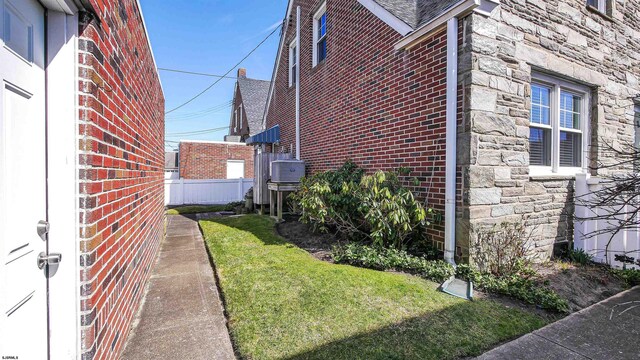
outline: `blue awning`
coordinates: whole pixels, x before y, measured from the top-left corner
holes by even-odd
[[[275,126],[262,132],[247,138],[245,142],[249,145],[254,144],[277,143],[280,141],[280,130],[279,125],[275,125]]]

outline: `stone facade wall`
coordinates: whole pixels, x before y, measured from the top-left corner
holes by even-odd
[[[525,221],[534,233],[538,252],[544,257],[549,257],[555,245],[571,241],[573,237],[572,220],[574,179],[570,176],[531,176],[529,166],[529,113],[531,106],[532,70],[560,77],[589,87],[591,104],[589,161],[592,166],[599,162],[614,162],[601,147],[604,142],[615,144],[634,141],[633,98],[640,95],[640,1],[610,0],[608,14],[601,14],[586,7],[586,0],[503,0],[489,17],[474,13],[463,20],[464,33],[463,45],[460,51],[460,82],[464,90],[464,117],[460,131],[459,164],[463,169],[463,205],[458,237],[458,243],[467,243],[472,234],[468,229],[478,224],[490,224],[505,221]]]
[[[201,142],[193,141],[195,142],[181,142],[179,148],[179,165],[180,177],[186,179],[227,179],[227,160],[244,160],[244,178],[251,179],[254,175],[254,150],[252,146],[248,146],[243,143],[223,143]]]
[[[136,0],[88,1],[95,10],[95,17],[85,13],[81,16],[78,41],[79,131],[79,174],[80,259],[71,259],[80,263],[80,315],[81,337],[79,346],[82,359],[118,359],[127,337],[131,323],[139,305],[164,232],[164,96],[144,27],[142,16]]]

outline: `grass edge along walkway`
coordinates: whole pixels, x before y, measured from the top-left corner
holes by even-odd
[[[435,284],[416,277],[328,263],[315,259],[305,251],[287,242],[275,233],[273,220],[265,216],[249,215],[201,221],[206,243],[214,260],[225,302],[232,338],[242,357],[253,359],[443,359],[477,355],[497,344],[542,327],[546,322],[537,316],[487,300],[465,301],[437,291]]]

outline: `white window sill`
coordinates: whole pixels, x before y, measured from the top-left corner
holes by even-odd
[[[535,167],[530,167],[530,172],[529,176],[530,180],[572,180],[576,178],[576,174],[583,173],[585,171],[581,168],[562,168],[557,172],[552,172],[550,167]]]

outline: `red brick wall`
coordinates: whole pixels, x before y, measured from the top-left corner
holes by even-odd
[[[307,162],[310,173],[337,167],[349,158],[369,170],[410,167],[420,184],[412,189],[431,206],[440,211],[444,211],[445,193],[446,30],[440,31],[408,51],[396,52],[393,46],[402,37],[355,0],[341,1],[327,1],[327,60],[312,69],[312,14],[320,2],[315,0],[294,1],[293,8],[301,6],[300,84],[301,90],[301,158]],[[268,110],[267,128],[279,123],[281,127],[281,139],[279,151],[286,151],[295,145],[295,87],[288,87],[288,48],[295,35],[295,10],[289,24],[275,82],[275,90]],[[443,239],[443,227],[439,223],[431,232],[434,240],[438,241]]]
[[[186,179],[227,179],[227,160],[244,160],[245,164],[244,169],[245,173],[244,178],[253,178],[254,174],[254,167],[253,165],[254,153],[253,147],[247,146],[243,143],[181,142],[179,148],[179,157],[180,177]]]
[[[97,18],[81,17],[79,44],[79,122],[80,147],[79,151],[80,211],[81,350],[83,359],[117,359],[126,340],[131,321],[137,309],[163,234],[164,210],[164,97],[144,29],[140,13],[135,0],[90,0],[97,14]]]

